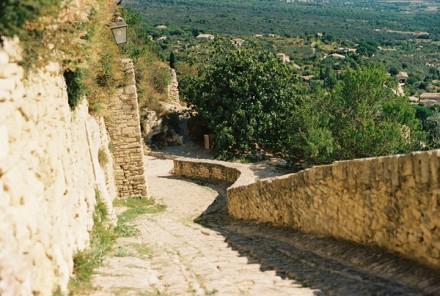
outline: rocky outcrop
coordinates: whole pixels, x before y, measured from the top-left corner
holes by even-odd
[[[18,41],[5,40],[3,48],[0,48],[0,295],[51,295],[58,286],[65,292],[73,267],[73,254],[86,248],[89,242],[89,233],[93,225],[93,215],[96,203],[95,192],[99,190],[113,221],[115,217],[112,206],[112,200],[116,195],[111,166],[111,156],[108,150],[108,137],[102,119],[96,119],[89,115],[86,100],[73,111],[69,108],[65,82],[59,64],[51,63],[43,69],[30,73],[24,80],[23,69],[18,64],[21,59]],[[109,161],[105,169],[101,168],[98,158],[98,150],[106,151]]]
[[[163,132],[162,120],[163,119],[158,117],[156,112],[154,111],[150,111],[146,109],[147,110],[143,110],[143,114],[142,129],[143,133],[142,135],[148,145],[149,143],[150,145],[152,137],[159,134]]]
[[[153,136],[158,135],[163,133],[165,135],[171,129],[163,124],[163,118],[158,116],[156,112],[146,109],[141,110],[142,120],[141,124],[142,128],[142,135],[144,139],[147,144],[151,144]],[[180,98],[178,86],[178,81],[176,73],[174,69],[170,69],[170,74],[171,80],[167,88],[168,98],[168,102],[161,102],[161,105],[165,111],[164,113],[166,114],[170,112],[181,112],[187,109],[180,104]],[[183,140],[181,138],[183,135],[177,135],[175,131],[171,131],[172,134],[167,136],[167,139],[164,139],[164,143],[169,142],[175,144],[182,144]]]

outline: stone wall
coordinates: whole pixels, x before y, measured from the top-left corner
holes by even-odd
[[[215,161],[203,160],[204,161],[197,160],[175,159],[174,162],[174,169],[173,174],[177,176],[181,176],[193,178],[198,178],[215,180],[232,182],[236,182],[239,177],[240,177],[241,173],[239,169],[233,167],[227,163],[223,163]]]
[[[124,198],[135,196],[147,197],[147,188],[144,168],[143,147],[141,135],[139,111],[135,81],[134,67],[131,59],[125,59],[121,61],[125,79],[124,87],[118,89],[117,95],[113,100],[110,109],[111,114],[110,118],[107,122],[108,129],[114,149],[113,154],[115,162],[114,168],[117,188],[119,193],[119,197]]]
[[[177,77],[176,72],[174,69],[170,69],[170,74],[171,80],[169,85],[168,86],[168,100],[169,100],[171,104],[179,106],[180,104],[180,96],[178,86],[178,81]]]
[[[93,225],[93,215],[96,203],[95,188],[101,190],[101,197],[108,206],[112,222],[117,221],[111,205],[116,193],[111,173],[111,162],[104,171],[100,166],[98,160],[98,149],[108,150],[108,139],[102,119],[97,120],[89,115],[86,100],[73,112],[69,109],[65,82],[59,65],[52,63],[37,72],[31,72],[25,81],[20,63],[21,59],[18,41],[6,40],[0,50],[0,295],[52,295],[52,291],[58,287],[65,292],[73,267],[73,255],[78,251],[85,249],[89,242],[89,233]]]
[[[241,181],[242,177],[228,189],[228,211],[234,218],[266,222],[281,226],[286,226],[306,232],[325,235],[352,241],[362,244],[378,246],[435,268],[440,268],[440,150],[421,152],[402,155],[337,162],[331,165],[314,167],[298,173],[248,183]],[[205,166],[202,171],[198,162],[175,160],[178,174],[205,177],[210,177]]]

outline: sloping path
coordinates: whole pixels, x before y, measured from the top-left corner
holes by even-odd
[[[148,156],[145,162],[150,194],[159,202],[167,205],[166,212],[142,216],[133,221],[142,234],[135,237],[118,239],[113,251],[96,271],[93,280],[94,291],[90,295],[283,295],[440,295],[440,276],[401,259],[374,249],[366,248],[328,238],[298,233],[291,230],[279,229],[268,226],[230,220],[222,206],[224,202],[223,192],[225,187],[203,182],[196,183],[176,178],[171,175],[172,161]],[[277,173],[256,167],[256,177]]]
[[[222,234],[195,223],[194,220],[212,204],[218,194],[210,188],[182,180],[174,179],[170,174],[172,167],[172,161],[147,157],[147,170],[150,194],[160,203],[168,205],[165,212],[138,218],[134,223],[142,234],[133,238],[119,238],[112,256],[106,258],[103,264],[95,273],[93,280],[93,286],[98,289],[90,295],[316,295],[316,290],[305,287],[293,280],[283,279],[273,271],[261,271],[261,265],[231,249]]]

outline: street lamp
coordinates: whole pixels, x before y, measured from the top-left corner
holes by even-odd
[[[115,13],[116,18],[114,22],[112,22],[110,27],[114,38],[117,45],[128,43],[127,42],[127,29],[128,25],[125,22],[120,13]]]

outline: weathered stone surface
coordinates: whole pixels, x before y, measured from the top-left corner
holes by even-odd
[[[1,63],[7,62],[0,70],[6,77],[2,77],[2,85],[6,88],[0,91],[0,296],[29,295],[51,295],[58,286],[65,292],[73,267],[73,254],[87,247],[89,240],[89,232],[93,225],[93,215],[95,203],[95,187],[99,188],[103,199],[107,205],[111,217],[115,218],[112,208],[112,200],[115,196],[115,192],[107,189],[115,186],[113,180],[101,168],[98,161],[98,149],[109,144],[100,133],[106,128],[89,115],[86,100],[72,112],[68,104],[66,85],[63,77],[59,72],[60,67],[53,64],[36,72],[30,72],[25,80],[23,76],[23,69],[15,63],[21,59],[17,40],[4,39],[4,47],[0,49]],[[1,98],[4,91],[6,100]]]
[[[114,164],[116,183],[120,198],[125,198],[133,196],[147,196],[147,187],[144,169],[143,152],[143,146],[141,139],[140,119],[136,87],[135,85],[127,85],[117,92],[114,101],[110,108],[111,118],[107,123],[109,134],[114,147],[113,154],[115,162]],[[133,62],[129,59],[125,59],[121,61],[126,81],[130,82],[135,79]]]
[[[176,73],[174,69],[170,69],[171,81],[169,85],[168,86],[168,98],[171,103],[178,106],[180,103],[180,96],[178,86],[178,81]]]
[[[227,191],[229,213],[236,218],[270,223],[281,226],[286,226],[306,232],[331,236],[367,245],[375,245],[436,268],[440,268],[440,237],[438,212],[440,204],[438,178],[440,150],[424,152],[415,152],[411,154],[337,162],[331,165],[314,167],[301,172],[255,182],[240,168],[233,164],[208,161],[194,161],[182,159],[174,159],[174,175],[222,180],[235,182]]]

